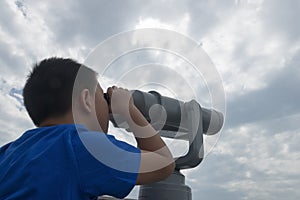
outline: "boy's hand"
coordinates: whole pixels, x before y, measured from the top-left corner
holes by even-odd
[[[119,88],[114,86],[109,88],[108,88],[107,92],[110,98],[110,108],[112,113],[120,114],[125,117],[130,129],[133,133],[136,139],[138,147],[141,149],[141,158],[139,171],[137,179],[136,184],[146,184],[155,182],[163,180],[169,176],[173,172],[175,167],[175,163],[172,155],[165,143],[157,133],[151,125],[144,117],[140,111],[135,107],[132,97],[131,93],[127,89]]]
[[[130,110],[135,107],[134,102],[132,98],[131,92],[128,89],[124,89],[120,87],[112,86],[107,89],[107,93],[108,93],[110,99],[110,103],[109,108],[110,113],[116,114],[120,114],[124,116],[129,116]]]

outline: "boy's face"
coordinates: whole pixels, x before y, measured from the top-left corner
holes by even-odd
[[[97,85],[95,95],[95,104],[96,114],[98,122],[101,127],[102,131],[105,133],[107,133],[108,129],[109,119],[109,108],[107,102],[104,97],[104,93],[100,85],[98,83]]]

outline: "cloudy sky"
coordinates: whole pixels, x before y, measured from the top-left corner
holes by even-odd
[[[71,57],[83,63],[97,45],[113,35],[126,31],[144,28],[160,28],[174,31],[194,40],[207,53],[222,78],[226,97],[226,122],[216,146],[197,168],[185,171],[187,184],[193,189],[193,199],[229,200],[236,199],[300,199],[300,169],[299,125],[300,117],[300,94],[299,90],[300,80],[300,28],[298,20],[300,16],[300,1],[296,0],[184,0],[180,1],[170,0],[91,0],[87,1],[71,0],[48,0],[44,1],[30,0],[1,0],[0,5],[0,132],[0,146],[19,137],[22,133],[33,126],[22,104],[22,90],[26,76],[34,62],[50,56]],[[160,75],[155,76],[154,82],[159,84],[162,93],[180,97],[187,90],[178,79],[170,79],[169,74],[179,70],[188,71],[188,66],[182,69],[176,68],[187,64],[162,51],[145,52],[125,56],[111,65],[127,72],[132,67],[144,65],[149,73],[162,71]],[[189,83],[200,93],[204,81],[191,78]],[[137,84],[151,90],[151,84],[147,83],[148,79],[144,79]],[[136,83],[135,73],[123,80]],[[129,197],[137,198],[137,187]],[[206,104],[207,95],[203,95],[202,102]],[[148,63],[159,63],[163,65],[152,65]],[[176,73],[178,77],[185,73]]]

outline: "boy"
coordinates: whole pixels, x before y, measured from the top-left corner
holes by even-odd
[[[50,58],[42,61],[34,67],[28,78],[23,91],[24,103],[30,117],[37,128],[26,132],[18,139],[0,148],[0,199],[94,199],[102,195],[109,195],[119,198],[125,198],[135,185],[151,183],[162,180],[169,176],[174,171],[174,161],[168,148],[160,137],[135,106],[128,90],[113,86],[107,89],[107,93],[109,97],[110,106],[104,97],[104,93],[97,80],[97,75],[93,70],[70,59],[56,58]],[[124,142],[116,140],[113,136],[107,134],[109,118],[109,113],[120,114],[125,118],[137,141],[137,148]]]

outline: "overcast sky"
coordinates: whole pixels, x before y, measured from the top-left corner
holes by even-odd
[[[299,87],[300,83],[300,28],[298,20],[300,16],[300,0],[213,0],[209,1],[199,0],[184,0],[180,1],[170,0],[91,0],[87,1],[71,0],[47,0],[43,1],[33,0],[1,0],[0,5],[0,134],[0,146],[18,137],[26,130],[34,127],[24,109],[21,94],[25,79],[33,63],[49,56],[70,57],[82,62],[97,45],[113,35],[126,31],[143,28],[162,28],[178,32],[196,41],[208,55],[222,78],[226,96],[226,122],[217,145],[197,168],[185,171],[187,184],[193,189],[193,199],[229,200],[236,199],[287,199],[294,200],[300,198],[300,149],[299,145],[300,97]],[[128,67],[156,62],[175,67],[179,63],[169,55],[168,60],[157,57],[148,58],[145,54],[140,57],[144,59],[132,61],[139,56],[132,55],[119,61]],[[164,87],[179,88],[182,92],[186,91],[179,81],[170,79],[162,67],[162,72],[155,81],[163,81]],[[201,80],[191,82],[196,88],[204,84]],[[160,67],[148,65],[147,70],[159,71]],[[137,188],[129,196],[137,198]],[[160,52],[160,56],[168,54]]]

